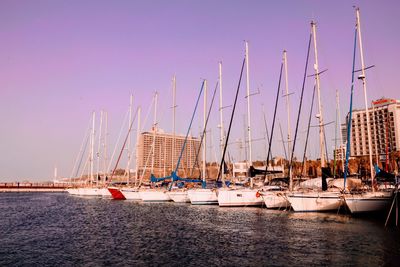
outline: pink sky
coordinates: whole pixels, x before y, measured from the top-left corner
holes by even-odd
[[[202,79],[209,80],[209,101],[218,76],[218,61],[223,60],[224,105],[232,105],[244,51],[244,40],[248,40],[250,48],[250,85],[252,93],[260,90],[261,94],[252,98],[252,128],[254,140],[264,135],[261,104],[266,106],[270,127],[282,53],[285,48],[288,52],[289,88],[294,94],[291,99],[292,127],[294,131],[311,19],[317,21],[317,36],[320,70],[329,69],[321,78],[321,91],[326,123],[335,119],[335,90],[340,90],[342,122],[348,109],[355,12],[352,6],[359,5],[361,12],[361,20],[366,64],[377,66],[367,72],[369,100],[385,97],[399,99],[397,72],[400,55],[398,48],[400,37],[399,24],[400,4],[396,1],[170,1],[0,1],[0,152],[0,181],[49,180],[53,178],[53,168],[57,165],[59,176],[69,177],[92,111],[107,110],[109,115],[109,151],[113,149],[125,114],[128,108],[130,94],[134,93],[135,105],[141,106],[145,115],[155,89],[160,93],[159,110],[160,127],[171,132],[172,125],[171,102],[171,78],[174,73],[177,77],[177,131],[185,134]],[[244,82],[233,128],[232,142],[243,137],[243,118],[246,108]],[[214,154],[219,155],[217,128],[219,115],[215,106],[210,126],[216,151],[209,152],[209,160],[214,160]],[[265,160],[265,145],[263,141],[254,142],[253,159]],[[313,81],[307,80],[303,120],[307,118]],[[283,155],[279,128],[275,128],[273,155]],[[355,94],[355,108],[363,108],[362,86],[358,82]],[[286,132],[286,111],[282,97],[278,113],[285,134]],[[331,125],[327,127],[328,147],[332,148],[335,128]],[[318,143],[313,141],[308,151],[312,158],[318,157]],[[244,158],[235,145],[230,148],[236,161]],[[301,132],[296,153],[302,154],[304,140]],[[201,121],[196,119],[193,133],[197,135]],[[224,111],[225,125],[229,122],[230,109]],[[318,139],[315,129],[310,138]],[[150,127],[151,116],[145,128]],[[357,66],[361,66],[357,55]]]

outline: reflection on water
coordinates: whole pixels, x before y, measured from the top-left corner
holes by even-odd
[[[11,265],[65,265],[69,266],[82,265],[97,266],[120,265],[215,266],[284,266],[326,265],[373,266],[391,265],[398,262],[400,253],[400,230],[384,230],[383,222],[327,213],[297,213],[256,208],[221,208],[214,206],[177,205],[173,203],[143,203],[74,197],[64,194],[18,193],[20,194],[0,194],[0,266]]]

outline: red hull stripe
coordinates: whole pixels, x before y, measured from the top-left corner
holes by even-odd
[[[113,199],[118,200],[124,200],[126,199],[120,190],[116,188],[108,188],[108,189],[111,194]]]

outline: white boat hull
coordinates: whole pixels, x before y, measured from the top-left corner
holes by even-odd
[[[109,188],[104,187],[106,188],[100,188],[99,191],[99,195],[103,198],[112,198],[112,196],[108,189]]]
[[[286,195],[294,211],[299,212],[312,212],[333,211],[337,211],[342,204],[342,200],[339,192],[300,192],[296,193],[293,193]]]
[[[77,192],[76,190],[77,194],[75,195],[84,196],[97,197],[101,197],[101,195],[100,188],[90,187],[83,187],[79,188],[76,188]]]
[[[219,190],[218,195],[218,202],[219,206],[226,207],[252,206],[262,206],[264,203],[262,197],[258,194],[258,190],[254,189],[227,189],[225,190]]]
[[[285,195],[284,191],[276,192],[278,191],[273,191],[267,192],[269,191],[265,192],[261,192],[261,195],[267,208],[270,209],[277,209],[288,208],[290,207],[290,203]]]
[[[123,195],[124,196],[126,200],[133,200],[138,201],[142,200],[140,194],[139,195],[139,190],[135,188],[121,188],[120,190]]]
[[[218,199],[217,195],[216,190],[210,189],[194,189],[188,191],[188,196],[192,205],[214,205],[218,204]]]
[[[79,195],[79,191],[78,188],[69,188],[65,190],[67,191],[67,192],[72,195]]]
[[[164,190],[142,190],[144,191],[139,191],[139,194],[142,201],[147,202],[167,202],[172,200]]]
[[[388,208],[391,203],[392,199],[392,192],[368,192],[360,194],[345,194],[344,197],[347,206],[352,214],[383,211]]]
[[[168,194],[168,195],[174,202],[179,203],[190,203],[190,200],[188,196],[188,191],[170,191],[166,193]]]

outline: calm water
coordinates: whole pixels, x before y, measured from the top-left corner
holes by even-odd
[[[382,221],[348,217],[343,215],[329,214],[282,212],[256,208],[220,208],[216,206],[200,206],[148,203],[139,203],[74,197],[61,193],[0,193],[0,266],[190,266],[319,266],[323,265],[344,266],[400,266],[400,231],[394,228],[384,229]]]

